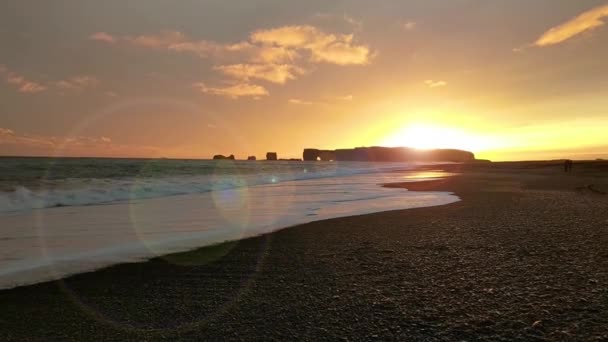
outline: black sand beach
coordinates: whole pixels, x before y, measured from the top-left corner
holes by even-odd
[[[119,265],[59,281],[0,291],[0,341],[99,340],[474,340],[608,340],[608,206],[607,168],[603,163],[575,164],[573,174],[565,174],[560,163],[506,163],[442,167],[461,174],[442,181],[402,185],[413,190],[454,191],[463,201],[445,206],[389,212],[310,223],[260,237],[168,256],[141,263]]]

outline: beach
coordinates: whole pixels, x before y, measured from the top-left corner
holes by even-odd
[[[121,264],[55,281],[0,291],[0,340],[405,340],[608,340],[608,194],[607,168],[604,162],[575,163],[573,173],[563,173],[563,163],[531,162],[433,166],[424,168],[445,170],[458,175],[439,180],[386,185],[416,191],[454,192],[462,201],[440,206],[409,209],[318,221],[256,237],[156,258],[146,262]]]

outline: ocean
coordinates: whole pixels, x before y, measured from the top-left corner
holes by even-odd
[[[144,260],[165,254],[258,235],[312,221],[392,210],[448,204],[460,200],[454,194],[443,192],[412,192],[402,189],[382,188],[380,184],[413,180],[435,179],[443,174],[412,171],[414,164],[402,163],[258,161],[231,161],[144,159],[46,158],[0,158],[0,288],[7,288],[49,280],[118,263]]]

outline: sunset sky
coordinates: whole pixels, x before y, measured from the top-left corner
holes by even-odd
[[[504,160],[572,158],[577,159],[608,158],[608,15],[607,0],[427,0],[423,1],[391,0],[308,1],[260,0],[237,1],[217,0],[52,0],[4,0],[0,6],[0,155],[41,155],[206,158],[219,154],[234,154],[240,159],[276,150],[280,157],[300,157],[303,147],[336,148],[374,145],[461,148],[473,151],[480,158]]]

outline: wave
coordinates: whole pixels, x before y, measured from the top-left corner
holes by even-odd
[[[270,169],[258,174],[221,174],[152,178],[77,178],[48,181],[35,188],[19,185],[14,187],[13,191],[0,192],[0,213],[13,213],[53,207],[94,205],[180,195],[202,193],[211,191],[301,180],[324,178],[342,177],[352,175],[402,170],[412,168],[409,164],[404,164],[378,167],[375,163],[373,166],[359,167],[337,167],[333,169],[310,171],[306,168],[302,168],[274,173]]]

